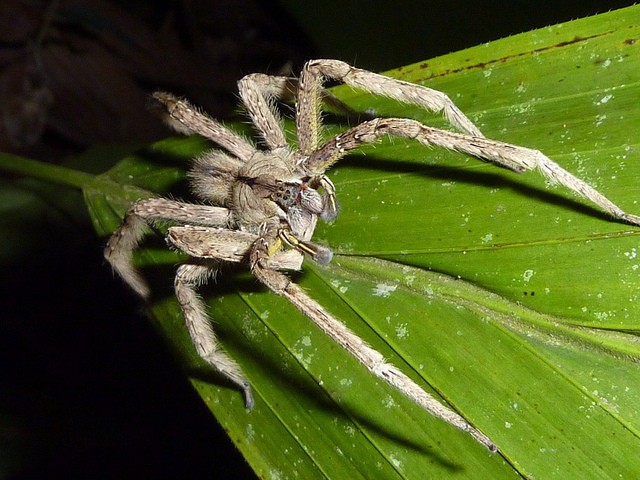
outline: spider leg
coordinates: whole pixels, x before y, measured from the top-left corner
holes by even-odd
[[[230,222],[231,216],[230,211],[225,208],[185,203],[161,198],[154,198],[139,201],[132,205],[121,225],[110,238],[104,250],[104,256],[121,278],[135,290],[142,298],[148,298],[150,293],[146,283],[135,269],[131,263],[132,252],[140,242],[145,233],[145,226],[160,221],[169,221],[179,223],[188,223],[209,226],[227,226]]]
[[[388,383],[421,406],[428,412],[463,431],[467,432],[477,441],[492,451],[496,451],[497,447],[489,438],[473,426],[459,414],[445,406],[424,390],[396,367],[386,362],[382,354],[373,349],[341,322],[335,318],[285,275],[268,267],[269,234],[256,241],[251,253],[253,267],[252,271],[256,278],[276,294],[285,298],[301,312],[313,321],[318,327],[352,355],[372,373]]]
[[[256,152],[255,147],[245,138],[233,132],[220,123],[198,109],[185,100],[165,92],[156,92],[151,96],[156,102],[156,106],[162,113],[166,122],[178,132],[188,135],[195,133],[199,134],[219,145],[232,154],[245,162]]]
[[[195,258],[214,259],[235,263],[242,263],[246,261],[252,246],[259,239],[258,235],[252,233],[221,228],[188,225],[184,226],[169,227],[167,235],[167,243]],[[297,249],[289,249],[285,250],[279,250],[266,261],[269,269],[300,270],[303,259],[302,252]]]
[[[371,93],[388,97],[404,103],[413,104],[432,112],[443,111],[445,116],[452,125],[462,131],[477,137],[484,137],[480,131],[449,98],[446,94],[433,89],[391,78],[354,67],[342,61],[321,59],[308,61],[301,72],[298,84],[298,98],[296,112],[296,123],[298,138],[298,148],[304,156],[312,155],[318,146],[321,123],[321,108],[323,93],[323,82],[328,79],[344,83]],[[318,180],[324,187],[325,208],[321,215],[324,220],[331,221],[337,216],[338,210],[334,189],[330,181],[323,175],[324,171],[306,168],[317,176]],[[303,169],[308,165],[303,164]]]
[[[239,367],[219,346],[207,315],[203,301],[196,293],[196,288],[214,274],[217,266],[221,261],[243,263],[250,259],[255,245],[261,242],[262,237],[252,233],[222,228],[188,225],[171,227],[167,230],[167,243],[194,257],[192,261],[179,267],[174,282],[175,292],[193,342],[199,355],[208,363],[218,370],[222,375],[243,390],[247,408],[253,407],[253,399],[249,383],[241,372]],[[271,228],[267,227],[272,243],[264,252],[264,264],[269,271],[273,269],[288,269],[299,270],[303,259],[300,249],[282,250],[275,225]]]
[[[290,79],[286,77],[254,73],[243,77],[238,83],[239,93],[253,123],[271,151],[287,146],[284,130],[280,117],[275,109],[274,100],[281,98],[289,92]]]
[[[483,136],[479,130],[449,98],[445,93],[422,86],[387,77],[379,74],[356,68],[344,62],[337,60],[318,59],[307,62],[300,75],[296,118],[299,146],[300,151],[306,155],[311,154],[318,146],[318,135],[320,123],[320,113],[322,85],[325,79],[329,79],[344,83],[371,93],[391,98],[404,103],[412,104],[433,112],[443,112],[448,121],[456,128],[471,135],[479,137]]]
[[[175,293],[183,314],[191,338],[200,357],[217,370],[222,375],[242,390],[244,394],[246,408],[251,409],[254,404],[251,387],[248,381],[242,373],[239,366],[220,348],[206,311],[204,303],[195,290],[199,285],[208,280],[209,277],[215,274],[217,262],[209,260],[202,263],[195,263],[183,264],[178,268],[174,283]]]
[[[329,140],[311,155],[304,166],[308,172],[320,174],[350,151],[368,143],[374,142],[384,135],[398,136],[413,139],[427,146],[437,146],[450,150],[458,151],[491,162],[518,172],[537,169],[548,178],[582,195],[609,213],[616,218],[631,224],[640,225],[640,216],[627,213],[590,185],[564,169],[539,151],[519,146],[492,140],[429,127],[411,119],[397,118],[378,118],[363,123]]]

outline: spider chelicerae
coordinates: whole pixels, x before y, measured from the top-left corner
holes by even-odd
[[[300,270],[304,254],[323,264],[331,261],[332,251],[311,241],[317,220],[332,221],[338,214],[335,187],[324,172],[351,151],[387,135],[412,139],[428,146],[436,146],[464,153],[519,172],[536,168],[549,179],[581,194],[620,220],[640,226],[640,217],[626,213],[591,186],[568,172],[538,151],[485,138],[479,130],[444,93],[424,87],[356,68],[342,61],[321,59],[307,62],[297,80],[295,119],[298,145],[295,149],[287,143],[282,123],[275,106],[275,100],[285,97],[293,80],[287,77],[251,74],[238,81],[240,97],[263,143],[262,149],[190,105],[187,101],[160,91],[153,95],[167,122],[178,131],[187,134],[198,133],[220,146],[195,159],[189,175],[195,196],[202,203],[189,203],[163,198],[144,199],[133,204],[121,225],[108,242],[104,255],[118,273],[141,297],[149,297],[149,288],[131,263],[131,254],[145,233],[145,226],[157,222],[171,222],[166,238],[169,245],[189,255],[191,259],[178,267],[174,283],[175,293],[197,352],[209,364],[243,391],[248,409],[253,405],[252,388],[238,366],[220,347],[196,288],[215,274],[221,262],[245,263],[260,282],[289,301],[374,374],[386,381],[431,413],[462,430],[494,452],[497,448],[490,439],[461,416],[442,404],[366,344],[286,276],[281,270]],[[433,112],[441,112],[459,133],[431,127],[409,118],[374,118],[363,122],[323,142],[319,136],[323,85],[328,80],[344,83],[371,93],[418,106]]]

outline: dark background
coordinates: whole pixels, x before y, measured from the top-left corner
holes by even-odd
[[[235,114],[235,80],[252,71],[283,73],[298,69],[306,59],[319,56],[342,59],[372,70],[385,70],[524,31],[630,5],[634,2],[572,1],[545,3],[522,1],[287,1],[242,0],[187,2],[137,1],[31,2],[5,0],[0,6],[0,150],[58,163],[96,144],[143,145],[169,134],[144,108],[146,94],[159,87],[183,93],[219,117]],[[89,223],[79,192],[3,174],[0,178],[0,263],[2,288],[0,310],[0,478],[252,478],[252,472],[190,386],[166,344],[145,316],[142,304],[112,274],[100,256],[104,240],[97,238]]]

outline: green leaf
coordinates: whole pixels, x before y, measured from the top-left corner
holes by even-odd
[[[139,258],[154,286],[153,315],[184,361],[195,388],[261,478],[633,478],[640,469],[640,368],[639,316],[640,230],[617,222],[565,189],[547,183],[535,172],[520,176],[465,156],[393,139],[349,157],[330,172],[342,206],[335,224],[318,226],[315,238],[335,250],[334,263],[324,268],[309,262],[293,277],[308,293],[421,385],[451,405],[496,442],[501,453],[492,455],[465,434],[434,418],[369,373],[285,301],[264,290],[245,270],[230,268],[203,291],[224,348],[237,359],[255,389],[256,407],[247,413],[240,393],[221,383],[196,356],[167,280],[177,256],[150,245]],[[640,105],[640,7],[629,8],[524,34],[392,71],[389,75],[446,92],[488,137],[536,148],[592,184],[629,212],[640,213]],[[182,178],[182,164],[204,146],[197,138],[166,141],[126,158],[111,171],[82,183],[96,229],[103,235],[114,229],[132,200],[164,191]],[[377,115],[406,116],[440,127],[444,121],[416,108],[340,87],[332,92],[356,111],[373,110]],[[327,136],[345,128],[331,126]]]

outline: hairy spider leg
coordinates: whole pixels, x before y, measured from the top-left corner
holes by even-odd
[[[127,213],[123,222],[110,238],[104,250],[104,255],[113,268],[126,283],[142,297],[146,299],[150,294],[148,286],[132,265],[132,253],[145,235],[147,226],[159,222],[189,223],[207,226],[229,226],[231,219],[231,212],[226,208],[204,205],[193,204],[161,198],[154,198],[137,201],[133,204]]]
[[[274,241],[275,236],[274,232],[267,232],[255,244],[250,254],[253,266],[252,271],[256,278],[276,294],[285,298],[301,312],[310,319],[324,332],[353,356],[372,373],[398,390],[436,417],[441,419],[461,430],[469,433],[472,437],[491,451],[496,451],[497,447],[490,439],[461,416],[441,403],[393,365],[387,362],[381,354],[370,347],[347,327],[328,312],[317,302],[307,295],[304,290],[294,283],[285,275],[268,267],[270,243]]]
[[[323,175],[329,166],[360,145],[374,142],[383,135],[392,135],[414,139],[426,145],[434,145],[468,154],[519,172],[536,168],[551,181],[559,183],[589,199],[616,218],[631,224],[640,225],[640,216],[627,213],[587,183],[567,171],[539,151],[502,142],[487,140],[479,130],[444,93],[431,89],[356,68],[342,61],[320,59],[307,62],[301,74],[296,121],[299,133],[300,149],[310,157],[302,166],[310,175]],[[318,147],[318,129],[320,110],[320,93],[324,79],[338,81],[371,93],[395,99],[403,103],[413,104],[434,112],[442,111],[450,123],[465,134],[428,127],[414,120],[398,118],[376,119],[364,122]]]
[[[132,265],[132,253],[145,234],[145,226],[160,222],[187,223],[206,226],[223,227],[228,226],[231,220],[230,212],[227,208],[186,203],[160,198],[137,201],[129,210],[121,226],[108,241],[104,254],[115,271],[143,298],[148,298],[150,293],[147,284]],[[174,283],[174,289],[192,340],[199,355],[210,365],[243,391],[247,408],[254,404],[249,384],[234,361],[220,348],[201,299],[194,289],[216,273],[219,262],[209,259],[202,261],[196,260],[178,267]]]
[[[627,213],[586,182],[578,178],[544,155],[540,151],[480,137],[476,137],[440,129],[429,127],[415,120],[402,118],[378,118],[361,124],[333,137],[314,152],[307,161],[306,168],[310,171],[322,172],[349,152],[365,144],[374,142],[384,135],[397,136],[415,140],[427,146],[438,146],[449,150],[458,151],[499,165],[518,172],[537,169],[550,180],[566,187],[585,197],[616,218],[631,224],[640,225],[640,216]]]
[[[357,68],[339,60],[317,59],[306,63],[300,75],[296,119],[300,152],[308,156],[317,149],[319,140],[321,96],[323,84],[327,79],[343,83],[370,93],[394,99],[400,102],[415,105],[433,113],[442,112],[453,127],[473,136],[482,137],[482,133],[450,99],[447,95],[439,91]]]
[[[157,102],[156,106],[161,113],[164,121],[175,130],[186,135],[197,133],[212,141],[238,158],[245,162],[253,156],[256,150],[252,143],[242,136],[237,134],[192,105],[188,101],[165,92],[156,92],[151,96]]]

